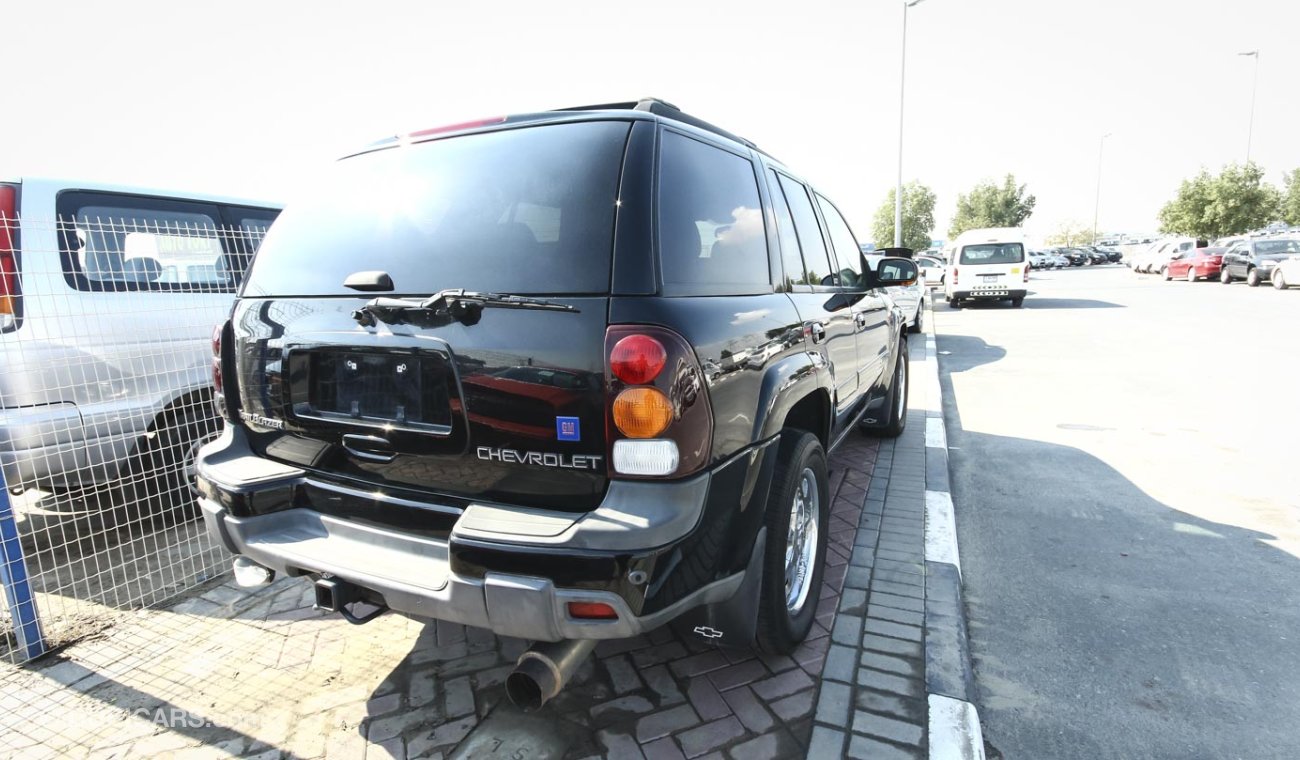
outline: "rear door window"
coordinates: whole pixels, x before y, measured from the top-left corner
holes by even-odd
[[[659,203],[659,228],[660,250],[664,287],[671,292],[732,294],[771,291],[766,237],[756,176],[750,159],[666,129],[662,134]]]
[[[837,268],[831,265],[819,222],[805,186],[799,182],[783,175],[778,175],[779,181],[789,205],[795,228],[801,247],[809,284],[830,286],[839,284]]]
[[[427,295],[449,288],[520,294],[588,295],[609,293],[618,184],[630,123],[625,120],[532,126],[451,137],[378,150],[342,160],[310,195],[291,203],[272,226],[250,270],[245,296],[357,295],[342,285],[349,274],[367,269],[389,272],[398,295]]]
[[[839,271],[840,284],[849,288],[857,289],[865,286],[862,269],[860,248],[847,223],[834,205],[818,193],[818,202],[827,225]]]
[[[804,264],[798,237],[795,231],[793,218],[776,172],[769,169],[768,174],[783,264],[785,287],[814,284]]]

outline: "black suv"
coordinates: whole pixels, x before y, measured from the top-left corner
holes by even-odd
[[[239,582],[256,586],[281,572],[314,580],[319,606],[360,622],[385,609],[461,623],[550,644],[528,651],[506,685],[512,699],[531,708],[554,694],[597,639],[629,637],[671,621],[712,643],[787,652],[806,636],[813,621],[826,552],[829,513],[826,453],[857,427],[893,437],[903,429],[908,367],[903,317],[883,289],[915,279],[915,264],[893,257],[867,270],[853,232],[833,204],[753,144],[653,99],[509,117],[396,137],[343,160],[315,193],[284,210],[258,253],[229,320],[214,337],[214,377],[225,433],[202,451],[197,465],[201,507],[210,532],[235,554]]]

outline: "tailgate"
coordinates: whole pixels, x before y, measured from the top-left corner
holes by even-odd
[[[554,299],[577,308],[577,313],[485,309],[477,324],[360,326],[350,314],[367,299],[309,298],[240,301],[234,315],[241,419],[250,430],[250,444],[258,454],[334,478],[384,489],[414,490],[452,499],[475,499],[567,510],[587,510],[598,504],[605,487],[604,339],[607,299],[601,296]]]

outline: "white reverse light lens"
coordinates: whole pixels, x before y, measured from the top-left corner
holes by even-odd
[[[673,473],[678,468],[679,458],[676,442],[670,440],[652,439],[630,440],[616,440],[613,450],[613,466],[618,473],[632,475],[665,475]]]

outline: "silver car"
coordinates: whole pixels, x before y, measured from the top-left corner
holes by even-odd
[[[207,195],[181,194],[105,185],[25,178],[0,183],[0,421],[0,464],[7,487],[52,489],[100,486],[131,476],[137,481],[184,471],[199,443],[216,433],[217,419],[212,409],[211,337],[213,326],[226,317],[244,271],[260,238],[278,213],[277,206]]]

